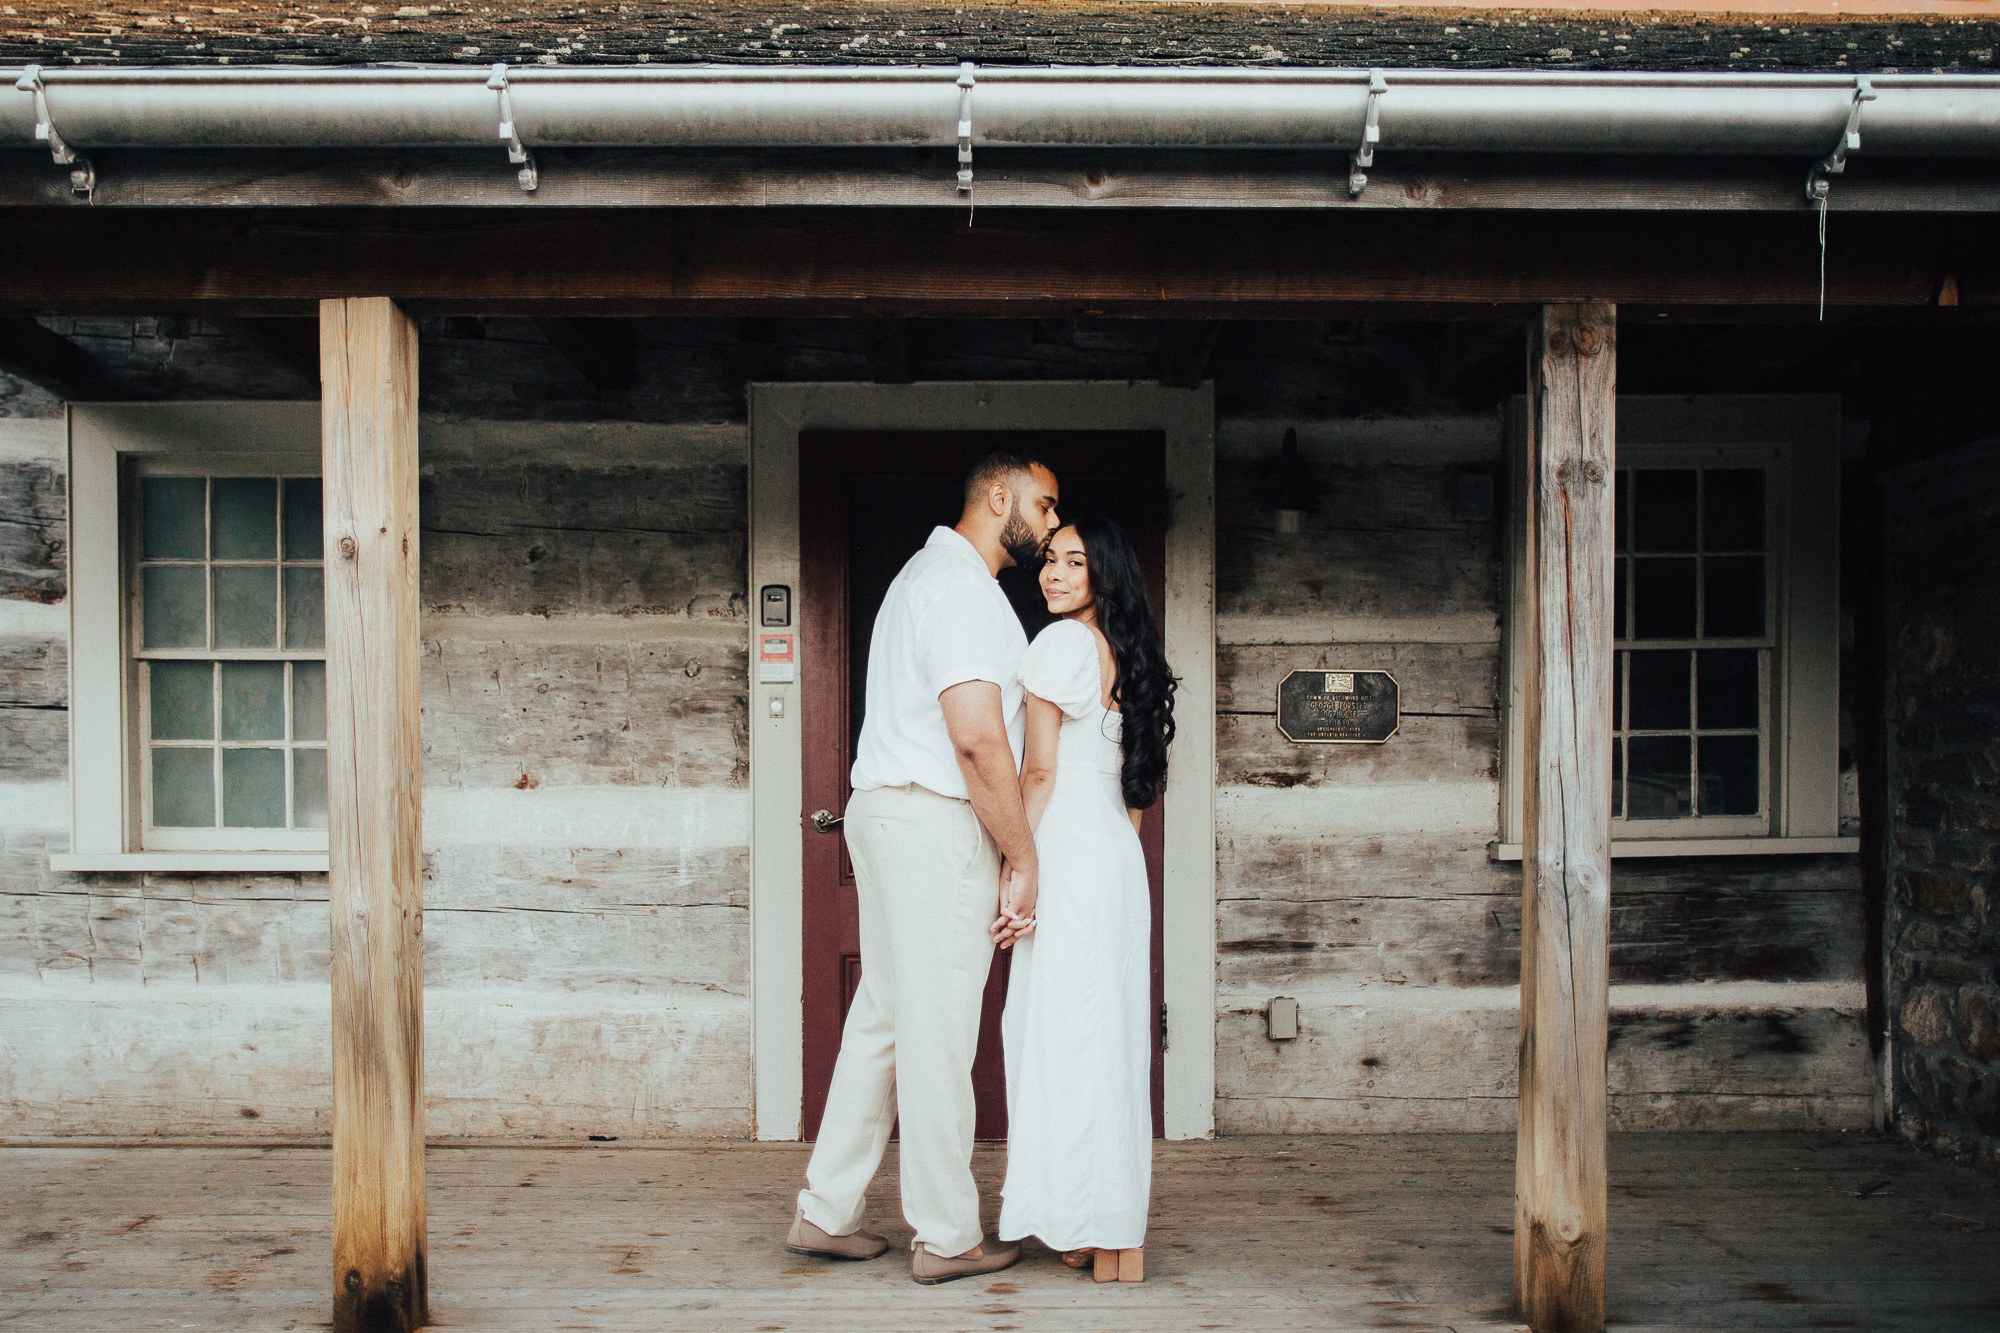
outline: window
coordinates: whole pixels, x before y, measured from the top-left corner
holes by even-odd
[[[1614,584],[1613,820],[1618,833],[1697,836],[1768,831],[1769,793],[1764,777],[1768,734],[1768,675],[1774,643],[1770,628],[1770,571],[1765,544],[1769,471],[1763,467],[1618,468]]]
[[[70,851],[50,857],[56,870],[323,870],[326,865],[326,699],[318,407],[312,403],[75,404],[70,408],[72,837]]]
[[[185,474],[170,465],[143,459],[127,495],[135,518],[136,576],[127,581],[141,742],[141,845],[148,849],[323,846],[326,823],[326,718],[320,488],[318,477]]]
[[[1838,837],[1838,399],[1827,397],[1628,398],[1619,401],[1613,568],[1612,833],[1614,855],[1853,850],[1853,840]],[[1501,859],[1518,858],[1522,812],[1520,702],[1529,644],[1521,633],[1527,567],[1525,402],[1517,399],[1513,414],[1514,459],[1509,550],[1508,674]]]

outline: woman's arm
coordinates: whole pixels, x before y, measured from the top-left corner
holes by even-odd
[[[1025,751],[1020,776],[1022,797],[1030,830],[1037,828],[1051,798],[1056,774],[1057,751],[1062,714],[1059,706],[1030,693],[1025,693],[1026,721]]]
[[[1146,811],[1127,807],[1127,813],[1136,834],[1141,832],[1141,825]]]

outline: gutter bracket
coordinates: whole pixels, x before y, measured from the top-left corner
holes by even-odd
[[[1348,191],[1351,198],[1360,198],[1368,182],[1366,169],[1372,167],[1375,149],[1381,140],[1379,117],[1380,98],[1388,91],[1384,70],[1378,67],[1370,69],[1363,136],[1359,148],[1350,155],[1350,174],[1348,180]]]
[[[497,92],[499,100],[499,120],[497,137],[508,142],[508,161],[521,167],[516,177],[523,192],[532,193],[538,189],[538,171],[532,153],[523,146],[516,131],[506,65],[502,63],[493,63],[487,85],[488,89]]]
[[[15,85],[17,90],[32,93],[37,123],[34,132],[35,140],[48,143],[54,164],[71,167],[70,178],[72,192],[87,195],[93,192],[96,184],[96,173],[90,160],[69,146],[53,125],[48,106],[40,64],[27,64]]]
[[[975,85],[975,65],[971,62],[961,62],[956,82],[959,91],[959,108],[957,124],[958,148],[957,192],[964,195],[970,195],[973,182],[973,153],[972,142],[973,128],[971,107],[973,90]]]
[[[1859,123],[1863,103],[1878,99],[1868,75],[1856,75],[1854,92],[1842,137],[1831,153],[1809,170],[1805,187],[1807,199],[1811,203],[1824,205],[1830,193],[1830,182],[1824,178],[1828,175],[1844,173],[1849,154],[1861,150]]]

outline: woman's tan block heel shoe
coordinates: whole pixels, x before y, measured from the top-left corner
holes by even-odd
[[[1098,1283],[1119,1282],[1138,1283],[1144,1280],[1143,1247],[1121,1250],[1099,1249],[1094,1252],[1093,1278]]]

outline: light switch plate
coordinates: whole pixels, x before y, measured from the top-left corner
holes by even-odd
[[[1272,1041],[1295,1040],[1298,1035],[1298,1002],[1295,998],[1280,997],[1270,1000],[1267,1010],[1267,1034]]]

